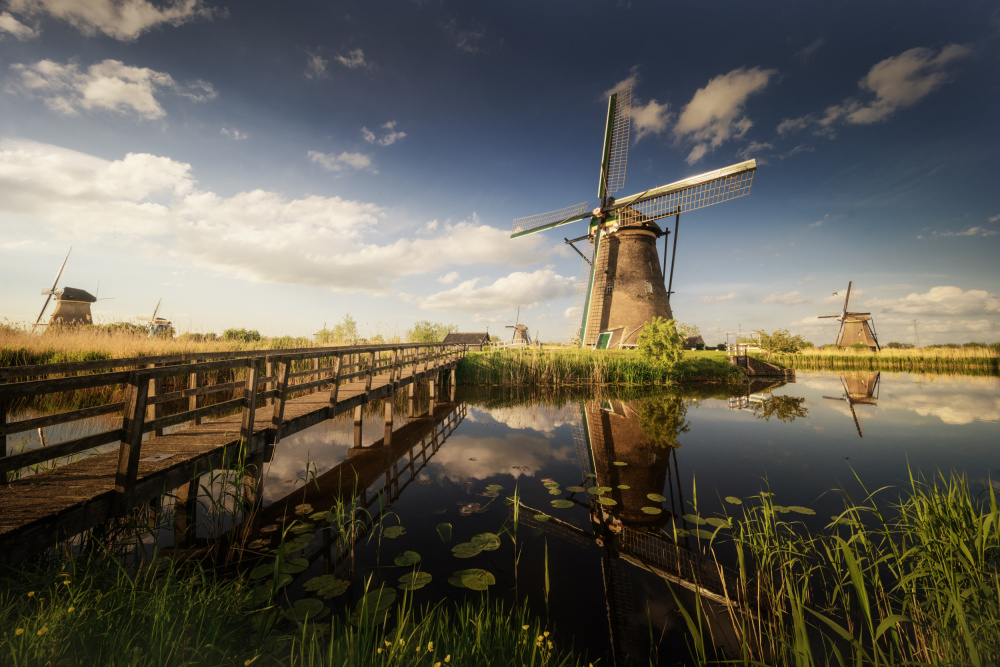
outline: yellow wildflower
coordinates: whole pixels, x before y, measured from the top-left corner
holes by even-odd
[[[431,652],[433,651],[433,645],[434,647],[433,641],[430,641],[428,644],[427,649],[430,653]]]
[[[449,663],[451,657],[449,653],[445,658],[444,661],[445,663]]]
[[[17,636],[20,636],[22,633],[23,635],[24,629],[22,628],[17,628],[15,632],[16,637]]]
[[[550,640],[547,641],[547,646],[550,650],[554,648],[554,645],[552,641]]]
[[[380,654],[384,651],[383,650],[382,648],[378,648],[377,651],[378,654]]]
[[[44,625],[44,627],[40,629],[37,633],[38,637],[43,635],[48,631],[48,627]]]
[[[69,585],[71,584],[71,581],[67,579],[62,582],[63,584],[68,586]]]
[[[434,663],[433,667],[441,667],[442,662],[438,661]]]
[[[31,591],[27,593],[27,597],[32,597],[35,595],[35,591]]]
[[[526,624],[522,626],[522,630],[528,630],[530,626]]]
[[[386,647],[391,647],[392,643],[392,642],[388,640],[384,640],[384,643]]]
[[[75,609],[76,608],[72,606],[68,608],[68,612],[73,612]]]
[[[543,634],[544,637],[548,637],[550,634],[550,632],[548,631],[544,631]]]

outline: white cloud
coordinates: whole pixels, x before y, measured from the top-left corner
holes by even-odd
[[[561,276],[550,269],[542,269],[530,273],[524,272],[515,272],[499,279],[489,285],[476,287],[480,279],[476,278],[462,282],[452,289],[431,295],[420,300],[421,308],[440,310],[466,311],[473,312],[506,309],[519,305],[525,308],[535,307],[551,299],[565,297],[571,294],[575,279]]]
[[[144,32],[161,25],[177,26],[197,18],[211,18],[214,12],[200,0],[177,0],[153,3],[148,0],[10,0],[9,9],[15,13],[28,16],[49,16],[66,22],[87,36],[102,33],[117,40],[133,41]]]
[[[802,49],[795,53],[795,57],[802,62],[806,62],[812,58],[815,54],[826,42],[825,37],[819,37]]]
[[[214,98],[216,94],[212,86],[203,80],[179,86],[169,74],[146,68],[128,66],[119,61],[109,59],[90,66],[83,72],[75,62],[63,65],[50,60],[43,60],[32,65],[14,64],[9,67],[19,76],[18,89],[27,95],[40,98],[53,110],[66,114],[74,114],[81,110],[103,110],[121,113],[132,112],[146,119],[155,119],[166,115],[155,94],[166,90],[199,102]]]
[[[308,56],[305,73],[306,78],[322,78],[326,76],[326,70],[329,61],[321,56],[320,52],[315,52],[307,51]]]
[[[1000,221],[1000,214],[997,215],[993,216],[992,216],[988,218],[988,222],[993,223]]]
[[[824,221],[823,220],[819,220],[814,222],[807,225],[807,227],[812,228],[817,228],[823,225]]]
[[[635,142],[643,137],[650,134],[659,135],[666,129],[671,117],[668,104],[660,104],[654,99],[645,105],[633,106],[631,112],[632,122],[635,129]]]
[[[7,11],[0,14],[0,33],[6,32],[21,40],[33,38],[38,36],[38,31],[33,28],[22,23]]]
[[[639,75],[638,73],[639,65],[635,65],[630,68],[628,76],[624,79],[615,84],[600,95],[598,99],[605,101],[613,94],[624,88],[631,86],[635,86],[639,80]]]
[[[437,278],[437,281],[444,284],[449,284],[453,283],[459,276],[458,272],[454,271],[451,271]]]
[[[934,235],[944,237],[955,236],[962,237],[977,236],[986,237],[996,235],[999,233],[994,230],[988,230],[982,227],[974,226],[965,230],[956,232],[934,232]]]
[[[342,152],[340,154],[328,153],[324,153],[316,151],[309,151],[308,156],[312,162],[320,164],[324,169],[334,172],[340,172],[348,168],[356,170],[371,169],[371,157],[360,153]]]
[[[381,146],[388,146],[407,136],[405,132],[394,130],[398,121],[389,121],[382,125],[381,129],[385,130],[381,137],[377,137],[375,133],[367,129],[367,127],[362,127],[361,133],[363,137],[368,143],[372,143]]]
[[[912,315],[930,315],[981,316],[993,313],[1000,313],[1000,296],[981,290],[964,290],[955,286],[936,286],[922,294],[912,293],[901,299],[884,300],[874,299],[871,304],[881,307],[884,312]]]
[[[704,303],[717,303],[739,299],[741,295],[735,292],[732,292],[725,295],[721,295],[717,296],[713,295],[706,295],[699,298]]]
[[[876,63],[859,82],[864,97],[851,97],[826,109],[821,117],[811,114],[795,119],[785,119],[777,128],[780,135],[799,130],[815,125],[819,134],[832,135],[834,125],[841,122],[852,124],[869,124],[885,120],[899,110],[911,106],[947,83],[952,78],[952,66],[958,61],[969,56],[973,51],[965,45],[951,44],[938,51],[922,47],[914,48]]]
[[[344,55],[335,56],[335,60],[349,69],[367,68],[372,66],[371,62],[367,61],[361,48],[357,48],[349,51]],[[324,67],[325,69],[325,60]]]
[[[472,54],[480,53],[484,50],[480,45],[485,36],[485,29],[474,29],[466,30],[459,28],[456,20],[452,19],[447,25],[446,28],[457,48],[464,52]]]
[[[238,130],[234,128],[230,128],[222,127],[220,133],[230,139],[237,141],[244,140],[247,138],[247,134]]]
[[[65,239],[104,238],[133,252],[172,256],[249,281],[321,286],[332,290],[383,295],[393,293],[393,281],[416,274],[438,275],[455,267],[493,265],[529,266],[550,259],[556,249],[537,234],[510,241],[509,232],[482,224],[475,219],[444,225],[435,238],[388,237],[379,229],[383,213],[376,204],[315,195],[291,199],[273,191],[255,190],[224,197],[199,186],[188,164],[149,154],[129,154],[114,162],[55,146],[28,142],[0,141],[0,232],[6,235],[29,224],[41,233]]]
[[[785,305],[800,305],[810,303],[810,299],[805,299],[799,291],[793,291],[786,293],[773,293],[762,299],[763,303],[771,303]]]
[[[744,114],[744,104],[749,96],[762,90],[776,73],[776,70],[764,70],[755,67],[750,69],[740,68],[714,78],[696,92],[691,101],[685,106],[674,128],[674,132],[678,139],[697,142],[686,160],[690,164],[696,162],[710,150],[718,147],[727,140],[743,136],[753,124]]]

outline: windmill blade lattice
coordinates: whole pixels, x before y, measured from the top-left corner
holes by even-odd
[[[602,198],[620,191],[624,185],[627,162],[629,142],[629,134],[631,122],[631,108],[632,86],[630,85],[615,93],[615,105],[608,151],[606,174],[602,174],[603,187],[600,194]]]
[[[655,220],[682,212],[687,212],[720,203],[749,194],[756,167],[756,160],[751,160],[696,176],[616,201],[610,210],[620,210],[620,225],[636,224]]]
[[[582,202],[577,204],[546,213],[515,219],[513,223],[511,238],[532,232],[555,227],[582,219],[589,216],[591,211],[597,204],[592,202]]]

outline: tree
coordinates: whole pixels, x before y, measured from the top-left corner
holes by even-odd
[[[683,340],[688,338],[695,337],[700,335],[700,329],[697,325],[684,323],[677,323],[676,328],[678,333]]]
[[[787,329],[779,329],[769,334],[762,330],[753,330],[759,339],[759,346],[769,357],[773,354],[793,354],[806,345],[804,339],[799,335],[792,336]]]
[[[359,336],[357,323],[348,312],[341,322],[335,325],[330,329],[324,328],[314,334],[315,342],[326,345],[332,345],[348,343],[353,343]]]
[[[447,334],[458,331],[458,325],[450,324],[433,323],[429,321],[423,320],[415,323],[411,329],[407,330],[406,335],[408,341],[416,343],[439,342],[443,340]]]
[[[807,416],[809,410],[802,405],[806,398],[771,394],[766,398],[762,400],[760,404],[753,407],[755,417],[769,421],[772,416],[783,422],[791,422],[798,418],[803,418]]]
[[[227,341],[250,342],[255,342],[261,340],[261,334],[256,330],[251,330],[243,328],[231,328],[224,331],[222,335],[222,339]]]
[[[644,327],[638,338],[638,348],[641,356],[646,359],[655,363],[671,367],[679,361],[682,355],[683,340],[677,331],[675,320],[656,317],[649,321]]]
[[[686,419],[686,404],[680,396],[668,396],[661,399],[653,399],[640,403],[638,415],[640,429],[646,437],[648,445],[657,448],[677,448],[681,446],[678,440],[680,434],[689,432],[690,424]]]

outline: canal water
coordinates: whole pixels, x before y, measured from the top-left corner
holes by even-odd
[[[709,563],[704,541],[686,515],[717,517],[736,508],[725,497],[746,498],[767,490],[781,506],[807,508],[816,513],[796,516],[819,530],[852,499],[859,501],[876,488],[887,503],[908,487],[910,475],[930,477],[954,471],[967,477],[974,493],[1000,484],[1000,378],[956,375],[799,371],[795,383],[757,383],[735,397],[717,389],[612,391],[599,394],[549,391],[526,394],[462,387],[432,407],[426,396],[395,410],[392,439],[386,444],[382,407],[374,404],[359,429],[349,418],[328,422],[278,442],[259,482],[263,507],[254,518],[252,539],[276,541],[281,520],[334,508],[336,498],[364,507],[366,529],[340,549],[307,530],[294,546],[310,563],[285,590],[291,600],[312,596],[305,583],[326,574],[351,583],[346,592],[325,602],[334,612],[346,609],[362,595],[364,583],[396,587],[415,566],[395,564],[404,551],[419,554],[419,570],[430,575],[430,582],[413,592],[415,604],[482,596],[526,604],[556,627],[556,637],[609,664],[686,664],[688,660],[678,602],[693,606],[695,595],[713,593],[684,579]],[[204,479],[196,526],[201,541],[228,528],[212,518],[226,502],[210,502],[204,496],[221,492],[225,478]],[[154,541],[161,549],[175,549],[169,503]],[[490,573],[476,582],[470,590],[468,569]],[[719,628],[715,641],[724,647],[728,639]]]

